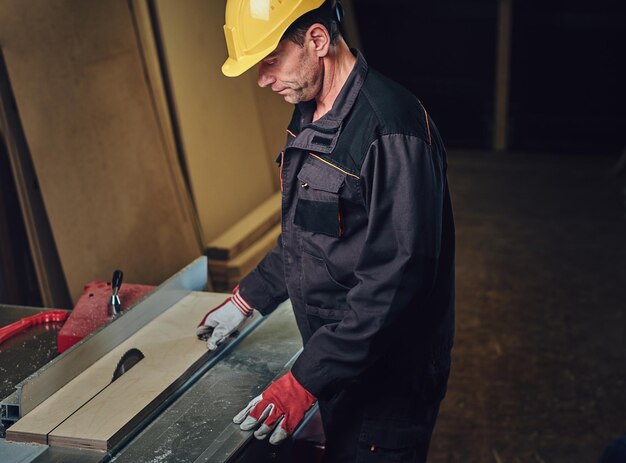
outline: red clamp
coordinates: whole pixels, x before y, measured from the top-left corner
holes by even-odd
[[[19,333],[34,325],[55,322],[53,323],[63,322],[68,318],[69,312],[65,310],[49,310],[22,319],[8,325],[0,328],[0,343],[1,343]]]

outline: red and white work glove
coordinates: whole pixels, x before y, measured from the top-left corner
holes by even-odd
[[[292,374],[288,372],[269,386],[263,393],[255,398],[239,413],[233,419],[234,423],[239,424],[242,430],[251,430],[261,423],[260,427],[253,433],[257,439],[264,439],[271,433],[270,444],[279,444],[292,434],[304,417],[306,411],[312,407],[316,400],[304,387],[300,385]]]
[[[238,330],[245,321],[253,312],[253,310],[240,295],[237,286],[233,292],[233,296],[227,298],[224,302],[207,313],[200,322],[196,331],[196,334],[199,339],[206,339],[208,350],[214,350],[229,336],[235,331]]]

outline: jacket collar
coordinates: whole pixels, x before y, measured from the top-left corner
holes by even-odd
[[[356,55],[357,61],[337,97],[330,111],[315,122],[311,122],[315,108],[315,101],[304,102],[297,105],[297,110],[300,115],[300,120],[294,120],[295,124],[289,127],[290,136],[286,148],[296,148],[330,154],[334,149],[344,121],[352,109],[366,77],[368,69],[368,65],[360,51],[353,49],[351,51]]]

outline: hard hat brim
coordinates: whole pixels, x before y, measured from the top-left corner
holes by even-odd
[[[237,60],[230,58],[230,57],[226,59],[221,68],[223,74],[228,77],[235,77],[239,76],[254,66],[267,56],[275,49],[277,45],[268,50],[252,55],[244,56]]]

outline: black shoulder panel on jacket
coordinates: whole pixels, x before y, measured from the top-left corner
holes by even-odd
[[[381,135],[388,134],[402,134],[416,136],[428,142],[429,138],[429,133],[425,110],[417,98],[403,86],[391,80],[374,70],[370,69],[362,91],[379,119]]]
[[[426,119],[427,113],[417,98],[402,86],[383,76],[370,68],[363,86],[354,106],[345,120],[339,140],[333,154],[333,161],[342,167],[358,175],[371,143],[382,135],[393,134],[403,134],[420,138],[429,143],[431,142],[430,129]]]
[[[342,130],[341,135],[333,152],[333,160],[341,166],[357,175],[360,173],[362,163],[371,143],[378,135],[378,128],[380,124],[376,115],[367,101],[361,93],[345,121]]]

